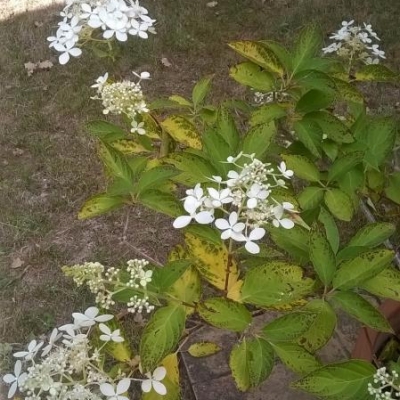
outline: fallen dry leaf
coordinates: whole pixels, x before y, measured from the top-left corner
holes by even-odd
[[[172,65],[170,61],[166,58],[165,57],[161,59],[161,63],[165,66],[167,67],[171,67]]]
[[[31,62],[28,62],[24,64],[24,66],[27,72],[28,76],[31,76],[36,68],[36,64]]]
[[[24,150],[23,150],[19,148],[15,148],[12,152],[14,156],[20,156],[24,154]]]
[[[212,8],[217,6],[218,4],[218,2],[216,1],[211,1],[212,2],[208,2],[206,5],[207,7]]]
[[[38,63],[37,66],[38,69],[49,69],[53,67],[53,63],[52,62],[48,60],[44,60],[44,61]]]
[[[35,27],[42,27],[43,26],[43,22],[37,21],[34,22]]]
[[[23,261],[18,257],[14,259],[13,260],[11,264],[11,268],[13,269],[16,269],[22,267],[24,263],[24,261]]]

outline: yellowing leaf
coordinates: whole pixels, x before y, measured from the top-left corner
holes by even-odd
[[[227,294],[227,298],[239,302],[241,302],[241,289],[243,284],[243,280],[238,280],[237,282],[232,285],[231,286]]]
[[[177,353],[172,353],[165,357],[161,364],[165,367],[167,371],[167,375],[166,375],[170,381],[176,385],[179,385],[179,377],[178,358]]]
[[[195,126],[189,121],[183,117],[174,115],[172,115],[162,122],[161,125],[173,139],[182,144],[189,147],[197,149],[201,149],[202,147],[201,137]]]
[[[146,149],[140,144],[132,140],[126,139],[122,139],[124,140],[118,140],[111,143],[111,146],[125,155],[131,155],[146,152],[150,152]]]
[[[252,41],[237,41],[229,44],[229,46],[237,52],[251,61],[268,70],[282,75],[284,74],[284,68],[279,60],[272,50],[262,45],[261,43]]]
[[[221,350],[221,347],[215,343],[209,342],[201,342],[199,343],[195,343],[190,346],[188,350],[188,352],[191,356],[196,357],[204,357],[215,354]]]
[[[216,287],[221,290],[225,289],[226,272],[228,261],[228,251],[224,244],[219,245],[212,243],[188,233],[185,236],[185,240],[189,254],[194,261],[194,265],[204,279]],[[230,274],[228,285],[228,290],[238,281],[238,270],[237,265],[234,259],[231,259]]]

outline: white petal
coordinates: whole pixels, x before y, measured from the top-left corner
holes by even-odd
[[[220,198],[220,194],[216,189],[212,188],[207,188],[208,191],[210,196],[214,199],[218,199]]]
[[[260,252],[260,248],[259,247],[256,243],[249,241],[245,244],[245,246],[246,250],[250,253],[252,254],[256,254]]]
[[[164,379],[167,373],[166,368],[161,366],[162,367],[157,367],[154,371],[152,375],[154,380],[160,381]]]
[[[112,338],[112,342],[113,341],[117,343],[125,342],[124,341],[124,339],[120,336],[112,336],[111,340]]]
[[[256,229],[252,230],[249,236],[249,239],[254,240],[258,240],[262,238],[265,234],[266,233],[265,229],[261,228],[254,228]]]
[[[235,225],[238,220],[238,216],[237,212],[231,212],[229,216],[229,222],[230,226],[231,226]]]
[[[143,31],[139,31],[139,37],[143,38],[141,39],[146,39],[148,38],[148,34],[147,33]]]
[[[20,351],[22,352],[17,352],[13,354],[14,357],[19,358],[24,357],[30,353],[26,351]]]
[[[82,50],[79,48],[73,48],[69,50],[69,52],[72,56],[77,57],[78,57],[82,54]]]
[[[195,212],[199,206],[199,202],[196,198],[192,196],[188,196],[184,201],[184,209],[190,214],[196,213]]]
[[[111,335],[111,331],[109,327],[102,323],[100,323],[99,326],[100,331],[101,331],[107,335]]]
[[[156,381],[153,381],[153,387],[156,392],[160,395],[165,395],[167,392],[167,390],[164,384],[160,382]]]
[[[150,392],[152,387],[152,380],[149,379],[147,380],[142,381],[141,386],[142,391],[146,393]]]
[[[116,34],[116,38],[120,41],[122,42],[127,41],[128,36],[126,36],[128,35],[124,32],[117,31]]]
[[[108,335],[100,335],[99,337],[101,341],[107,342],[111,340],[111,337]]]
[[[212,214],[208,211],[202,211],[195,215],[195,220],[200,224],[209,224],[213,222],[214,218]]]
[[[190,224],[192,217],[190,216],[179,216],[178,219],[177,217],[173,223],[173,227],[177,229],[182,228]]]
[[[81,321],[87,321],[90,317],[84,314],[80,313],[73,313],[72,316],[74,319],[74,320]]]
[[[120,381],[119,382],[117,386],[116,392],[117,394],[121,394],[125,393],[128,390],[131,383],[131,381],[129,378],[125,378]]]
[[[59,57],[59,63],[62,65],[64,65],[69,61],[70,57],[68,53],[66,52],[62,54]]]
[[[3,376],[3,381],[8,384],[10,384],[16,381],[16,377],[14,375],[10,374],[5,374],[7,375]]]
[[[232,227],[232,228],[235,233],[237,233],[242,232],[245,228],[245,223],[241,222],[236,224]]]
[[[105,32],[104,30],[103,36],[105,39],[109,39],[112,38],[113,34],[114,36],[114,31],[112,30],[106,30]]]
[[[8,392],[8,397],[9,399],[13,397],[16,392],[17,388],[17,384],[18,385],[16,381],[11,385],[11,386]]]
[[[230,238],[231,238],[232,234],[232,230],[230,229],[228,229],[226,230],[221,233],[221,239],[226,240]]]
[[[225,230],[230,228],[230,225],[228,221],[224,219],[220,218],[215,221],[215,223],[216,227],[221,230]]]
[[[292,229],[294,226],[295,225],[293,221],[289,219],[285,218],[283,219],[281,219],[280,222],[281,226],[286,229]]]
[[[14,373],[16,378],[20,375],[22,367],[22,364],[20,360],[17,360],[14,367]]]
[[[117,395],[116,394],[114,388],[111,384],[107,383],[102,383],[100,386],[100,390],[104,395],[109,397]]]
[[[105,315],[100,315],[96,317],[95,316],[95,321],[100,322],[105,322],[110,320],[114,318],[114,316],[109,314],[103,314]]]
[[[251,198],[249,199],[248,199],[247,203],[247,207],[251,209],[255,208],[257,205],[257,199],[255,198]]]

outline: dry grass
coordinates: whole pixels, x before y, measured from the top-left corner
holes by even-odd
[[[97,159],[94,142],[83,129],[84,122],[101,116],[98,104],[90,100],[89,86],[95,78],[106,71],[117,77],[129,76],[131,70],[150,70],[154,78],[146,88],[151,98],[172,93],[188,94],[194,82],[203,75],[215,72],[215,97],[236,95],[238,88],[228,80],[227,70],[236,58],[226,45],[227,41],[242,38],[272,38],[289,43],[298,29],[312,17],[328,32],[333,31],[341,20],[352,17],[359,21],[370,21],[381,35],[389,59],[394,66],[400,58],[398,23],[400,12],[396,0],[364,0],[361,8],[357,0],[240,0],[220,0],[216,8],[206,8],[206,1],[172,0],[167,1],[149,0],[145,3],[159,21],[159,35],[145,42],[132,41],[122,49],[123,57],[114,64],[109,61],[100,62],[86,54],[65,67],[57,65],[49,71],[41,71],[28,78],[23,63],[53,58],[45,40],[57,22],[57,8],[28,13],[0,22],[0,123],[0,342],[24,343],[29,336],[42,334],[54,324],[65,320],[73,309],[84,308],[91,298],[83,291],[77,290],[61,275],[60,266],[90,260],[116,264],[138,255],[135,248],[162,259],[175,238],[171,237],[170,221],[136,207],[129,210],[128,243],[122,240],[128,209],[105,217],[83,222],[77,220],[76,213],[85,199],[98,191],[103,184],[101,168]],[[389,109],[399,93],[383,89],[374,90],[374,102]],[[166,56],[173,66],[165,68],[159,60]],[[44,23],[39,27],[35,27],[35,20]]]

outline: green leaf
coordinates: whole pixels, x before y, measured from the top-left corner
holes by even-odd
[[[120,207],[124,204],[124,198],[115,196],[110,196],[106,194],[99,194],[87,200],[86,201],[80,210],[78,214],[78,219],[86,219],[95,217],[103,214]]]
[[[221,348],[218,344],[210,342],[198,342],[200,343],[195,343],[190,346],[187,351],[193,357],[206,357],[214,354],[220,351],[222,349]]]
[[[230,330],[236,332],[242,332],[247,329],[252,319],[251,314],[244,305],[224,298],[211,298],[206,300],[198,306],[198,312],[201,318],[202,318],[208,323],[218,328]]]
[[[335,161],[336,157],[337,158],[339,150],[339,148],[338,144],[333,141],[329,139],[326,139],[322,141],[321,146],[326,155],[328,156],[331,161]]]
[[[394,119],[388,117],[386,118],[376,118],[369,120],[367,126],[357,137],[357,142],[359,143],[360,147],[365,153],[364,161],[372,167],[378,170],[380,165],[384,163],[387,157],[391,154],[394,144],[398,128]]]
[[[176,141],[188,147],[198,149],[202,148],[201,136],[194,125],[182,116],[174,115],[170,116],[161,123],[162,128]]]
[[[169,100],[173,100],[172,101],[177,103],[182,106],[187,107],[192,107],[192,103],[183,97],[178,95],[171,95],[169,98]]]
[[[115,140],[124,139],[126,138],[126,132],[118,126],[113,124],[106,121],[98,120],[89,122],[86,126],[87,130],[93,135],[99,138],[105,142],[111,142]]]
[[[371,396],[368,391],[368,385],[372,380],[373,375],[376,373],[376,369],[370,362],[359,360],[351,360],[325,366],[311,373],[293,384],[294,387],[324,399],[339,400],[337,399],[356,400],[368,400]]]
[[[157,99],[150,103],[148,108],[151,110],[161,110],[168,109],[185,108],[188,106],[185,104],[180,104],[182,103],[182,99],[181,98],[178,102],[176,96],[170,96],[174,98],[175,99]]]
[[[345,174],[337,178],[337,180],[339,187],[343,192],[347,193],[352,200],[353,201],[353,205],[355,209],[358,207],[359,202],[359,198],[357,195],[358,190],[363,188],[365,183],[365,174],[363,165],[359,164],[351,169]]]
[[[304,211],[313,209],[319,206],[319,205],[322,201],[324,197],[324,188],[318,187],[310,186],[308,187],[307,187],[299,194],[297,198],[301,208]]]
[[[153,314],[145,328],[142,335],[139,348],[139,352],[142,366],[144,371],[153,371],[163,359],[168,354],[175,349],[180,339],[183,332],[186,316],[185,309],[179,305],[173,304],[159,309]]]
[[[286,116],[286,111],[281,105],[274,103],[270,104],[267,104],[257,108],[251,115],[250,124],[252,127],[259,125],[268,123],[274,120],[279,119]]]
[[[380,249],[361,254],[353,259],[342,263],[339,269],[336,273],[333,279],[333,288],[345,290],[358,286],[367,280],[377,275],[385,269],[389,267],[393,257],[393,251],[385,249]]]
[[[171,286],[181,277],[191,264],[190,260],[176,260],[168,262],[165,266],[161,268],[157,268],[153,269],[152,282],[148,285],[150,287],[158,292],[162,292],[166,290]]]
[[[313,111],[317,111],[321,109],[324,109],[331,105],[334,99],[334,95],[330,93],[324,92],[316,89],[312,89],[305,93],[298,101],[296,105],[295,111],[299,113],[305,114]]]
[[[393,224],[389,223],[371,223],[361,228],[351,240],[348,244],[348,246],[363,246],[371,248],[379,245],[386,241],[386,240],[396,232],[396,228]]]
[[[203,239],[215,245],[220,246],[221,246],[223,242],[222,241],[220,235],[220,231],[218,231],[210,226],[205,225],[193,224],[194,225],[189,225],[186,229],[186,231],[194,236],[198,237],[199,239]]]
[[[310,259],[319,277],[326,287],[328,286],[331,282],[336,270],[336,262],[335,255],[325,235],[317,224],[313,224],[310,234],[309,243],[310,255]]]
[[[339,243],[340,241],[338,229],[334,219],[330,213],[323,207],[321,207],[320,213],[318,217],[318,220],[324,225],[327,238],[335,254],[336,254],[339,248]]]
[[[273,51],[266,47],[265,47],[260,43],[252,41],[238,41],[229,43],[229,46],[238,53],[251,61],[264,68],[272,72],[278,73],[280,75],[284,75],[284,68],[278,58]]]
[[[306,90],[315,89],[331,94],[335,94],[336,90],[335,84],[332,78],[327,74],[320,71],[315,70],[312,68],[308,70],[303,70],[300,72],[296,73],[294,77],[297,82],[298,86],[299,86],[303,89],[308,89]]]
[[[256,64],[252,62],[244,62],[231,67],[229,75],[235,80],[241,84],[252,87],[253,89],[264,92],[268,92],[274,89],[275,85],[275,80],[272,74],[266,71]]]
[[[216,126],[218,132],[228,145],[231,152],[231,154],[236,154],[240,139],[239,133],[236,126],[235,122],[231,114],[228,109],[224,107],[220,107],[217,118],[217,122]]]
[[[291,155],[285,154],[281,156],[286,163],[288,168],[294,171],[295,176],[299,177],[299,178],[307,180],[311,182],[318,182],[321,178],[320,173],[316,166],[307,158],[303,156],[299,155]]]
[[[199,156],[195,154],[183,151],[184,152],[173,152],[164,159],[167,163],[174,165],[181,173],[173,178],[173,180],[184,184],[188,186],[193,186],[198,183],[209,182],[210,177],[217,174],[216,170],[207,159]]]
[[[182,208],[181,204],[177,201],[176,197],[167,193],[163,192],[159,190],[147,190],[141,194],[139,199],[140,203],[153,210],[167,215],[171,217],[176,217],[183,214]]]
[[[202,103],[209,92],[211,88],[211,81],[213,77],[214,76],[210,75],[202,79],[198,82],[196,84],[193,89],[192,96],[192,100],[195,107],[196,108]]]
[[[323,135],[322,130],[318,124],[310,120],[301,120],[294,123],[293,127],[299,139],[310,152],[316,157],[321,157],[320,149]]]
[[[295,44],[294,50],[293,63],[293,74],[297,71],[301,71],[306,61],[318,54],[320,50],[322,42],[322,36],[318,28],[314,25],[310,24],[303,29],[300,34]]]
[[[303,228],[295,224],[295,227],[289,230],[280,228],[270,228],[269,231],[272,239],[275,244],[288,253],[297,261],[302,264],[306,263],[309,259],[309,249],[307,241],[303,239],[308,236],[308,232]]]
[[[400,270],[390,267],[388,267],[380,273],[372,278],[365,281],[358,286],[374,295],[381,297],[388,298],[399,301],[400,299]]]
[[[385,194],[387,198],[398,204],[400,204],[400,172],[396,172],[389,176],[388,184],[385,189]]]
[[[308,351],[313,353],[324,346],[331,338],[335,330],[337,321],[336,314],[330,305],[325,300],[315,299],[306,304],[303,310],[314,313],[316,317],[311,323],[306,331],[298,338],[297,343],[303,347]]]
[[[394,333],[389,323],[381,313],[360,295],[351,291],[336,291],[330,299],[330,300],[334,305],[339,307],[350,315],[355,318],[363,324],[368,326],[381,332],[389,332]]]
[[[307,374],[321,367],[321,365],[318,360],[314,356],[302,347],[297,344],[293,343],[281,342],[270,343],[278,356],[285,365],[293,371],[297,373],[302,375]]]
[[[287,305],[302,299],[313,291],[314,283],[312,279],[303,277],[303,269],[296,265],[278,261],[271,261],[270,263],[250,269],[245,276],[243,285],[241,289],[241,301],[265,307],[279,307]]]
[[[380,64],[372,64],[363,66],[360,70],[355,72],[355,79],[359,81],[365,81],[386,82],[399,82],[399,74],[392,71],[384,65]]]
[[[364,102],[364,98],[362,93],[353,85],[343,80],[337,78],[333,78],[338,92],[341,98],[347,101],[352,102],[359,104],[363,104]]]
[[[297,312],[292,312],[275,319],[271,322],[266,325],[262,330],[262,334],[264,338],[270,342],[291,341],[297,340],[301,334],[305,332],[316,317],[316,315],[312,313],[300,311],[295,311]]]
[[[243,153],[248,154],[255,154],[255,157],[259,159],[264,156],[272,140],[275,136],[277,131],[275,123],[272,120],[271,122],[259,125],[254,127],[247,132],[242,142],[242,149]]]
[[[309,119],[317,123],[322,129],[323,133],[327,135],[327,137],[338,143],[352,143],[354,140],[349,129],[347,127],[342,121],[333,115],[328,112],[324,111],[316,111],[308,114],[303,119]]]
[[[274,364],[274,353],[270,344],[264,340],[258,338],[247,340],[244,338],[242,342],[234,346],[231,353],[229,363],[233,377],[239,390],[244,391],[256,387],[268,377],[272,371]]]
[[[120,178],[133,188],[134,174],[122,153],[108,145],[104,143],[101,146],[99,151],[100,157],[105,164],[107,168],[114,177]]]
[[[344,221],[351,221],[354,211],[354,210],[351,198],[344,192],[342,190],[334,188],[329,188],[325,193],[324,197],[325,203],[331,213],[337,218]]]
[[[361,152],[353,152],[345,155],[335,161],[330,168],[328,172],[328,183],[336,180],[342,177],[347,173],[354,167],[362,162],[364,154]]]
[[[215,168],[218,174],[225,177],[231,167],[226,162],[227,158],[231,155],[231,151],[228,144],[219,133],[215,130],[209,130],[204,133],[203,140],[204,150],[214,168]]]
[[[158,187],[179,173],[175,169],[159,166],[161,167],[156,167],[146,171],[142,173],[140,178],[138,182],[137,189],[139,196],[143,192],[149,189],[154,189]]]
[[[337,261],[340,262],[347,260],[352,259],[357,256],[370,250],[370,248],[369,247],[359,246],[352,246],[350,247],[346,247],[340,250],[337,255]]]

